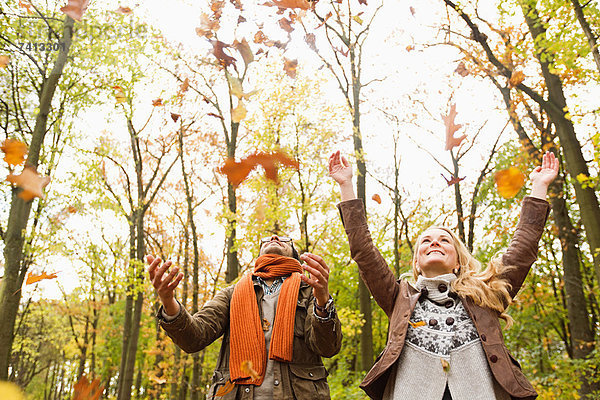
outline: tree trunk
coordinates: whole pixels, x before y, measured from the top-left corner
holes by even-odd
[[[235,188],[228,181],[228,203],[229,215],[227,243],[226,247],[227,257],[227,267],[225,279],[228,284],[237,278],[239,274],[239,262],[237,256],[237,247],[235,242],[236,234],[237,201]],[[227,144],[227,154],[229,158],[235,158],[235,154],[237,143],[237,136],[239,127],[239,123],[231,123],[231,136]]]
[[[581,26],[584,33],[588,41],[588,43],[598,70],[600,73],[600,53],[598,49],[598,43],[597,38],[586,19],[581,5],[578,0],[571,0],[576,17]]]
[[[581,218],[587,235],[587,240],[590,246],[597,278],[600,282],[600,206],[594,188],[585,185],[578,180],[578,176],[589,177],[590,175],[588,167],[581,150],[581,146],[576,136],[573,124],[565,115],[568,109],[560,77],[550,72],[551,55],[542,46],[545,42],[546,32],[533,2],[522,1],[521,6],[536,49],[536,54],[548,92],[548,100],[546,105],[542,104],[554,126],[558,135],[565,159],[567,171],[572,178],[578,204],[580,208]]]
[[[17,195],[17,189],[13,189],[7,227],[5,234],[5,241],[4,256],[5,262],[3,278],[0,282],[0,321],[3,321],[0,325],[0,380],[6,380],[8,376],[8,369],[14,336],[14,326],[21,297],[21,288],[27,267],[23,268],[22,261],[24,257],[23,251],[24,237],[31,209],[32,201],[26,202]],[[68,53],[71,47],[74,23],[73,19],[67,16],[64,21],[61,42],[65,44],[59,52],[55,63],[48,77],[44,77],[39,98],[39,108],[28,152],[26,166],[37,168],[41,150],[47,129],[47,122],[51,107],[52,100],[67,61]]]

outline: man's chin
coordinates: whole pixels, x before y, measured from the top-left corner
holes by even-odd
[[[278,246],[270,246],[264,250],[262,254],[268,254],[279,255],[289,257],[291,256],[289,254],[285,254],[284,249]]]

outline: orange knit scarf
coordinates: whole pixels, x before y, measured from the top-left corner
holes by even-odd
[[[236,285],[232,297],[230,315],[230,358],[229,362],[231,381],[240,384],[248,384],[261,385],[266,371],[267,354],[264,334],[260,320],[258,306],[252,280],[253,275],[268,279],[292,274],[284,282],[280,290],[271,339],[269,354],[270,359],[287,362],[291,362],[293,351],[293,331],[297,301],[301,280],[300,275],[302,268],[300,264],[296,259],[278,255],[266,254],[259,257],[256,261],[253,273],[244,275]],[[252,378],[247,370],[241,366],[246,361],[250,361],[258,377]]]

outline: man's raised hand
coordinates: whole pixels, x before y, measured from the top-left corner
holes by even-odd
[[[179,314],[179,305],[174,296],[175,289],[182,279],[184,274],[180,272],[177,266],[173,267],[166,276],[165,273],[173,263],[170,261],[166,261],[159,267],[161,259],[148,254],[147,259],[149,266],[148,270],[149,276],[163,306],[167,315],[173,316]]]
[[[320,256],[310,253],[305,253],[300,256],[301,260],[306,264],[302,264],[302,268],[310,273],[310,278],[303,274],[301,276],[302,280],[313,287],[313,295],[318,306],[324,307],[329,299],[329,295],[328,282],[330,269],[325,262]]]

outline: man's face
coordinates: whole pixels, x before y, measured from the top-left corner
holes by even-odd
[[[260,250],[259,255],[268,254],[275,254],[284,256],[289,257],[293,257],[292,242],[290,238],[281,238],[276,235],[273,235],[267,238],[263,238],[261,241],[261,246]]]

